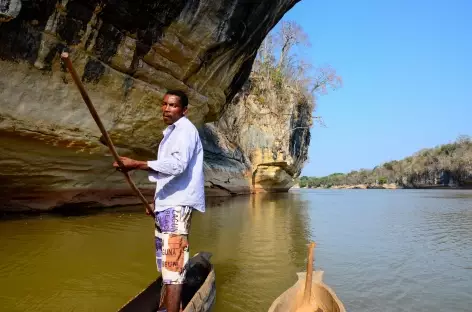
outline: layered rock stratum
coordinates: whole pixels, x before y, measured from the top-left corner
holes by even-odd
[[[76,204],[106,206],[138,203],[120,174],[111,167],[112,157],[101,141],[101,135],[82,100],[81,96],[60,60],[60,52],[67,51],[112,139],[121,155],[144,159],[154,159],[164,126],[160,113],[160,102],[167,88],[185,90],[190,98],[189,119],[199,128],[205,149],[205,175],[208,195],[231,195],[262,191],[287,191],[293,184],[293,178],[299,174],[305,160],[309,141],[307,113],[300,114],[296,105],[288,105],[288,115],[282,119],[264,115],[263,110],[243,87],[247,85],[258,47],[269,31],[299,0],[272,0],[250,1],[244,0],[108,1],[86,0],[37,1],[1,0],[0,5],[0,183],[0,209],[18,211],[35,209],[44,210]],[[149,183],[144,173],[134,173],[133,178],[146,195],[152,196],[154,184]]]

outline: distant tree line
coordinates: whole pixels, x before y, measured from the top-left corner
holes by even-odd
[[[346,174],[340,173],[336,173],[323,177],[312,177],[302,176],[299,180],[299,187],[328,187],[343,185],[376,185],[393,183],[400,187],[423,187],[427,186],[450,185],[461,186],[472,185],[472,138],[469,136],[460,136],[457,140],[449,144],[441,145],[434,148],[425,149],[421,150],[413,155],[402,160],[387,162],[370,170],[364,169],[350,172]]]

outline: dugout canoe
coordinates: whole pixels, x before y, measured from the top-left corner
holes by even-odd
[[[306,272],[301,272],[297,273],[298,278],[297,282],[278,297],[269,308],[268,312],[346,312],[343,304],[332,289],[323,282],[323,276],[324,272],[313,270],[314,254],[314,249],[317,243],[311,242],[308,248],[308,259]]]
[[[210,312],[214,305],[216,297],[216,293],[215,274],[213,266],[210,261],[211,254],[206,252],[201,252],[189,259],[189,266],[186,277],[187,282],[183,287],[182,296],[183,312]],[[162,288],[162,277],[159,277],[146,288],[125,304],[118,312],[156,312],[158,308],[160,300],[160,296]]]
[[[323,283],[323,271],[313,271],[312,281],[311,298],[310,305],[313,305],[313,308],[309,310],[304,309],[303,312],[346,312],[343,304],[332,289],[330,287]],[[300,307],[302,304],[305,285],[306,272],[297,272],[298,281],[283,293],[273,302],[268,311],[269,312],[294,312],[298,310],[301,311]]]

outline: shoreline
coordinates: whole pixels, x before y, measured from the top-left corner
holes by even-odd
[[[19,219],[32,217],[51,216],[64,217],[83,216],[100,214],[105,213],[120,213],[139,212],[141,209],[144,216],[145,214],[145,209],[143,204],[138,199],[133,201],[126,201],[122,203],[116,203],[109,205],[105,205],[95,202],[81,202],[54,207],[50,209],[39,209],[17,210],[0,210],[0,222],[6,220]],[[225,196],[206,196],[206,200],[207,206],[219,205],[228,200],[235,197],[244,197],[252,194],[237,194],[239,195]]]
[[[28,207],[21,205],[5,206],[0,208],[0,220],[11,217],[51,215],[66,216],[74,216],[113,212],[124,212],[128,210],[133,211],[142,207],[144,214],[144,209],[142,204],[130,190],[90,190],[85,194],[74,194],[76,202],[63,202],[62,204],[50,206],[46,209],[49,200],[57,201],[62,196],[68,197],[72,194],[66,191],[60,192],[36,192],[27,196],[19,198],[13,195],[11,199],[15,200],[33,202],[37,200],[37,207],[33,204]],[[253,190],[249,192],[234,193],[230,194],[215,192],[211,189],[206,191],[207,195],[205,197],[208,205],[218,205],[225,201],[235,197],[242,197],[257,194],[287,193],[293,190],[306,190],[310,189],[317,190],[348,190],[352,189],[359,190],[454,190],[472,190],[472,185],[460,186],[429,186],[403,187],[392,184],[388,185],[361,185],[344,185],[329,187],[300,187],[296,185],[289,189],[282,192],[275,190],[272,192]],[[152,189],[141,189],[144,195],[151,200],[154,193]]]
[[[130,189],[89,189],[84,191],[72,190],[41,191],[31,192],[27,194],[20,192],[6,197],[0,208],[0,220],[6,218],[17,216],[34,216],[47,215],[70,216],[95,214],[102,212],[112,212],[118,210],[121,212],[128,210],[135,211],[142,208],[144,214],[144,207],[142,203]],[[212,188],[205,188],[205,199],[207,206],[218,205],[226,201],[236,197],[242,197],[254,195],[265,195],[283,193],[288,193],[290,189],[274,189],[270,190],[256,189],[247,190],[243,189],[233,193],[225,192]],[[154,189],[146,188],[139,188],[148,201],[152,201],[154,194]]]
[[[323,187],[298,187],[293,189],[339,189],[337,190],[347,189],[376,190],[382,189],[387,190],[402,190],[429,189],[433,190],[437,189],[444,190],[472,190],[472,185],[458,186],[445,186],[441,185],[435,186],[428,186],[424,185],[420,186],[399,186],[393,185],[395,186],[361,185],[339,185],[341,186]]]

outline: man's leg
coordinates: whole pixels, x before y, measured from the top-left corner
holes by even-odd
[[[163,253],[162,255],[163,239],[163,235],[162,231],[160,227],[159,220],[158,215],[159,217],[159,212],[155,212],[155,243],[156,257],[156,261],[157,271],[162,273]],[[159,305],[158,312],[162,311],[166,311],[165,306],[165,285],[162,285],[161,291],[160,294],[155,294],[160,296],[160,301]]]
[[[180,312],[182,284],[185,282],[185,266],[188,261],[188,246],[187,235],[170,234],[164,243],[163,253],[165,258],[163,262],[163,277],[165,285],[165,305],[167,309],[167,312]]]
[[[192,208],[188,207],[182,207],[178,206],[166,210],[158,214],[157,219],[162,232],[162,260],[161,262],[163,282],[165,287],[165,299],[161,300],[168,312],[179,312],[181,304],[181,294],[186,272],[185,267],[189,258],[189,250],[188,237]]]
[[[181,308],[181,293],[183,287],[181,283],[180,285],[166,285],[165,305],[167,308],[166,312],[177,312],[181,311],[180,306]]]

